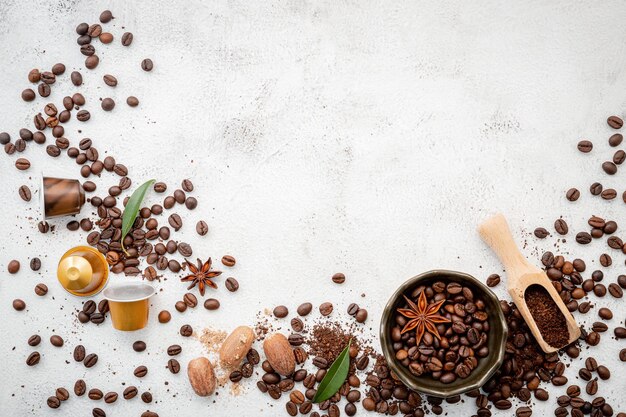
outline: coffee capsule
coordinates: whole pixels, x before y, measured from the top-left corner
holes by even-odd
[[[85,194],[82,186],[78,180],[72,179],[57,178],[42,176],[42,180],[40,194],[43,215],[45,219],[62,216],[78,214],[85,202]]]
[[[132,331],[144,328],[148,324],[149,308],[149,298],[156,293],[153,286],[145,283],[128,283],[109,287],[103,293],[104,297],[108,300],[113,326],[115,329],[125,331]]]
[[[79,246],[69,250],[64,254],[59,262],[57,270],[57,278],[65,290],[74,295],[79,296],[91,296],[101,291],[105,286],[108,280],[108,265],[103,255],[95,249],[87,246]]]

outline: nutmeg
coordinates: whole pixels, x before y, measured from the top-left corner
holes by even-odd
[[[188,365],[188,376],[192,387],[197,395],[204,397],[211,395],[215,391],[216,385],[216,379],[213,367],[208,359],[204,357],[200,357],[190,361]]]
[[[274,370],[285,377],[293,373],[295,369],[295,356],[287,338],[282,333],[275,333],[265,339],[263,346],[264,351],[268,361]]]
[[[224,341],[219,351],[220,361],[225,368],[232,369],[238,367],[241,363],[250,349],[255,338],[254,330],[247,326],[240,326],[235,328]]]

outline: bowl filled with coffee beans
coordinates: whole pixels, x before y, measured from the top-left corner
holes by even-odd
[[[383,352],[390,367],[402,382],[413,390],[443,398],[461,394],[480,387],[495,373],[503,361],[508,329],[498,298],[487,286],[468,274],[445,270],[433,270],[411,278],[399,287],[387,303],[381,319],[380,334]]]

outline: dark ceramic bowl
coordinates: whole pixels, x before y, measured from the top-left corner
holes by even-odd
[[[505,318],[496,295],[485,285],[470,275],[460,272],[444,270],[433,270],[411,278],[401,285],[391,297],[383,311],[380,327],[380,335],[382,350],[390,368],[406,386],[413,390],[433,396],[445,398],[464,393],[480,387],[485,384],[501,365],[503,361],[508,330]],[[404,304],[403,294],[409,293],[418,286],[430,284],[437,281],[450,282],[457,282],[464,286],[469,287],[476,295],[484,300],[489,317],[490,330],[488,336],[489,356],[480,359],[478,365],[466,379],[459,378],[451,383],[445,384],[434,379],[428,375],[418,377],[414,375],[396,359],[391,340],[391,330],[395,324],[394,317],[394,312]]]

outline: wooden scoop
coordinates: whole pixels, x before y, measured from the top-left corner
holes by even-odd
[[[520,252],[514,241],[505,217],[500,213],[480,224],[478,230],[482,238],[497,255],[503,264],[507,273],[508,291],[513,300],[537,341],[543,351],[547,353],[554,352],[578,339],[580,335],[580,328],[567,308],[544,271],[530,264]],[[569,332],[569,341],[563,346],[552,346],[545,341],[538,327],[527,306],[524,296],[526,290],[529,286],[537,284],[543,287],[551,297],[565,318]]]

